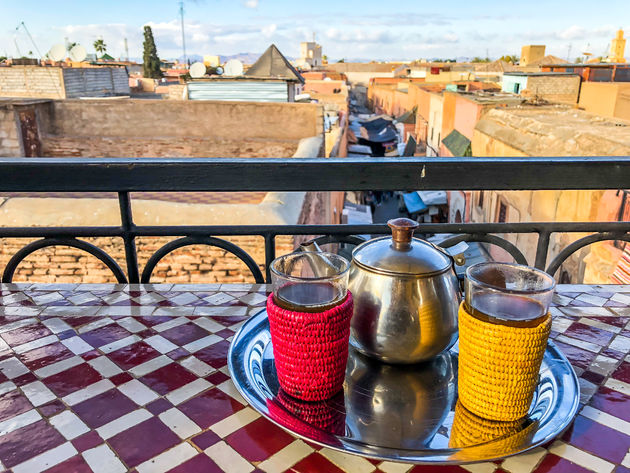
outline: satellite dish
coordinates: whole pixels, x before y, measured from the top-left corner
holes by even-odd
[[[196,62],[191,65],[191,66],[189,70],[191,77],[195,78],[199,78],[203,77],[206,73],[206,67],[204,63],[200,62]]]
[[[60,44],[56,44],[51,47],[51,48],[48,53],[48,57],[55,62],[63,60],[66,52],[66,49],[64,45]]]
[[[239,76],[243,75],[243,63],[240,61],[235,59],[231,59],[226,62],[223,69],[226,76]]]
[[[80,45],[76,45],[69,51],[70,55],[70,58],[75,62],[79,62],[84,61],[87,55],[86,51],[84,47]]]
[[[224,73],[224,68],[221,66],[217,66],[215,69],[215,74],[219,75],[223,75]]]

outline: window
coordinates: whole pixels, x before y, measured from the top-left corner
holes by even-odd
[[[514,93],[518,94],[520,90],[520,85],[519,83],[515,83],[514,86]]]
[[[484,199],[484,192],[485,191],[481,190],[478,195],[478,207],[482,208],[483,207]]]
[[[507,218],[507,205],[502,201],[499,202],[499,207],[498,211],[497,220],[498,223],[505,223]]]

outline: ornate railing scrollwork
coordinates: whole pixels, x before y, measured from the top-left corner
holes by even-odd
[[[141,280],[142,283],[149,283],[153,271],[160,260],[170,253],[180,248],[195,245],[204,245],[218,247],[234,255],[246,265],[257,283],[265,283],[264,278],[257,264],[249,254],[236,245],[228,241],[212,237],[189,236],[172,241],[164,245],[153,254],[147,262],[142,273]]]
[[[597,242],[608,241],[623,241],[630,242],[630,234],[626,233],[596,233],[582,238],[573,242],[563,249],[552,261],[545,271],[553,276],[564,262],[573,254],[582,248]]]
[[[314,235],[318,244],[335,243],[359,244],[364,241],[359,235],[388,235],[390,230],[383,224],[331,225],[189,225],[155,226],[137,225],[133,219],[130,193],[136,191],[336,191],[399,190],[404,191],[458,189],[481,190],[595,189],[621,189],[630,181],[630,157],[522,158],[414,158],[277,159],[163,158],[0,158],[0,175],[8,177],[0,180],[0,192],[118,192],[121,221],[119,226],[0,227],[0,238],[38,238],[11,257],[2,276],[2,282],[11,282],[20,263],[38,249],[56,246],[69,246],[90,253],[106,265],[120,283],[149,283],[156,266],[165,256],[179,248],[192,245],[208,245],[222,248],[243,262],[257,283],[265,283],[265,277],[253,258],[242,248],[221,238],[231,236],[258,236],[264,239],[266,280],[270,278],[269,265],[276,255],[275,237],[290,235]],[[439,244],[449,247],[463,241],[484,243],[502,247],[520,264],[529,264],[522,251],[504,237],[509,234],[533,234],[537,236],[535,261],[528,262],[554,275],[571,254],[592,243],[608,240],[630,241],[630,222],[609,222],[432,223],[421,223],[417,231],[418,235],[451,234]],[[142,237],[176,237],[151,256],[140,276],[135,241]],[[127,276],[113,258],[100,248],[79,238],[105,238],[121,238],[123,242]],[[551,237],[559,233],[590,234],[568,245],[547,265]]]
[[[446,248],[453,246],[461,242],[479,242],[486,243],[501,247],[513,257],[516,263],[527,265],[528,263],[525,257],[517,247],[509,241],[496,235],[486,234],[461,234],[446,239],[439,243],[439,246]]]
[[[36,251],[43,248],[57,246],[65,246],[79,249],[92,255],[98,259],[110,269],[119,283],[127,283],[127,279],[124,273],[116,261],[103,250],[90,243],[74,238],[45,238],[30,243],[18,251],[8,262],[3,273],[2,278],[2,283],[11,283],[16,269],[23,260]]]

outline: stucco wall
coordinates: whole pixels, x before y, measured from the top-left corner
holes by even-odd
[[[512,93],[519,93],[527,87],[528,80],[528,76],[521,76],[503,75],[502,86],[502,91]],[[516,87],[518,84],[518,88]]]
[[[580,108],[584,108],[587,112],[605,116],[630,120],[630,83],[613,83],[591,82],[584,82],[581,89],[579,101]]]
[[[475,126],[481,115],[482,106],[460,95],[457,98],[454,128],[467,138],[472,139]]]
[[[444,137],[441,135],[442,131],[443,107],[443,96],[436,93],[430,93],[430,105],[428,125],[428,145],[437,153],[439,149],[441,141]],[[429,148],[426,153],[429,153]]]

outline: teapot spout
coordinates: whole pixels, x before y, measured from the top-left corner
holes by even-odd
[[[300,244],[299,251],[306,253],[308,262],[313,272],[316,277],[329,277],[335,275],[338,271],[334,264],[324,256],[315,254],[318,253],[324,253],[314,239]]]

